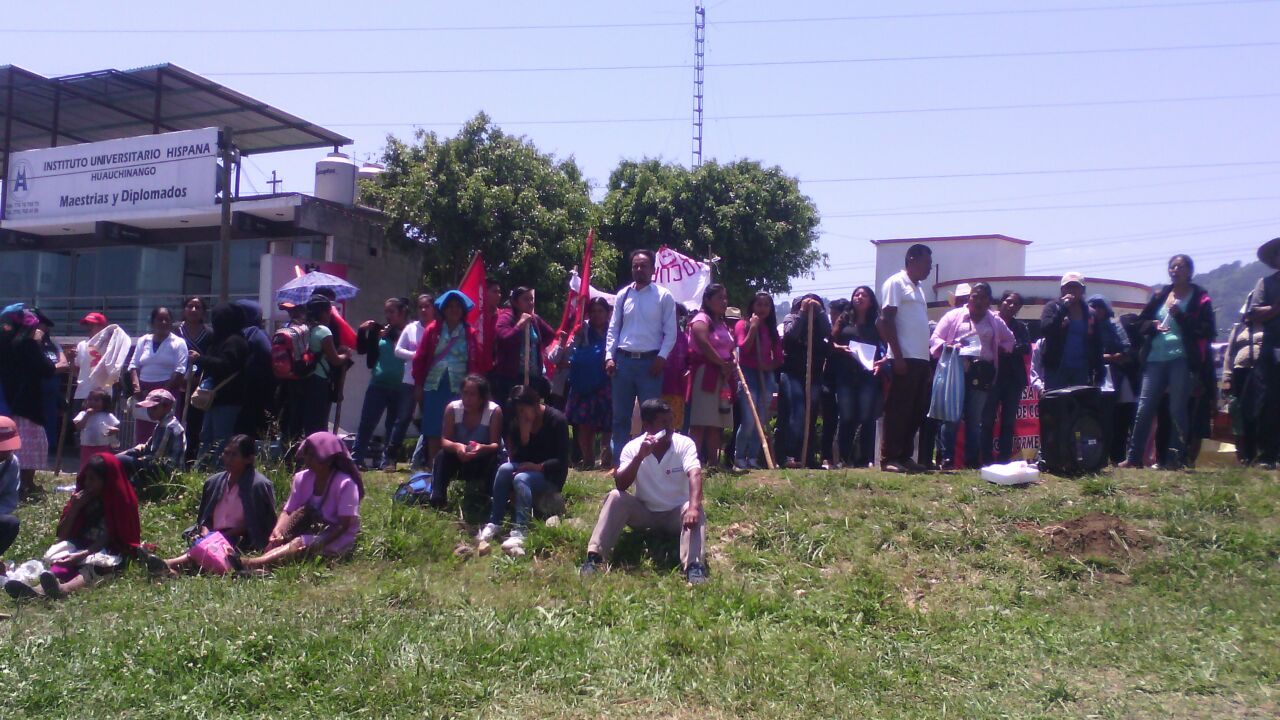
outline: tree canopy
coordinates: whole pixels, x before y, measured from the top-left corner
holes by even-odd
[[[368,183],[361,194],[364,201],[388,214],[390,235],[424,245],[423,286],[438,291],[455,286],[476,251],[484,256],[488,277],[500,281],[504,289],[523,285],[537,289],[541,313],[550,317],[562,307],[570,272],[581,265],[588,230],[593,226],[596,212],[587,184],[573,158],[561,160],[540,152],[528,139],[506,134],[482,112],[466,124],[454,138],[441,139],[434,133],[419,131],[411,145],[389,135],[383,158],[386,169],[378,181]],[[611,285],[617,254],[607,243],[595,243],[593,270],[598,284]]]
[[[667,246],[698,259],[718,257],[713,279],[727,286],[733,303],[744,303],[753,291],[789,292],[791,278],[810,272],[826,258],[816,248],[819,217],[815,205],[781,169],[746,160],[723,164],[710,162],[693,171],[661,160],[623,161],[610,176],[607,194],[599,205],[592,203],[589,186],[573,159],[559,160],[540,151],[525,138],[506,134],[481,112],[450,139],[420,130],[410,144],[389,135],[383,157],[386,172],[363,188],[361,199],[389,215],[388,233],[400,241],[420,243],[424,248],[423,286],[438,291],[455,285],[475,252],[482,252],[489,275],[507,288],[522,285],[538,289],[542,313],[549,316],[561,309],[570,272],[580,265],[589,228],[599,227],[593,258],[593,285],[610,291],[630,274],[624,258],[634,248]]]
[[[665,245],[698,259],[719,257],[713,279],[727,287],[732,301],[740,304],[754,292],[787,293],[791,288],[790,279],[810,272],[826,257],[816,249],[819,215],[813,202],[800,192],[796,180],[785,175],[779,167],[766,168],[756,161],[743,160],[722,164],[712,161],[694,170],[653,159],[622,162],[611,175],[601,211],[600,232],[625,257],[632,249]]]

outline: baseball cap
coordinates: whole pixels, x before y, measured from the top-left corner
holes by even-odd
[[[159,387],[149,392],[145,399],[137,403],[137,407],[149,408],[157,405],[162,402],[166,402],[172,405],[176,403],[174,396],[168,391]]]
[[[0,416],[0,451],[11,451],[20,449],[21,445],[21,439],[15,421],[7,416]]]
[[[80,320],[80,325],[108,325],[108,320],[104,314],[97,312],[90,312]]]
[[[1081,285],[1083,288],[1085,285],[1085,279],[1082,273],[1071,271],[1063,275],[1060,283],[1060,287],[1064,287],[1069,284],[1074,283]]]

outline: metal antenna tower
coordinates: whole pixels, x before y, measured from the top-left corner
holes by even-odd
[[[694,170],[702,165],[703,143],[703,112],[704,90],[705,49],[706,27],[705,10],[701,0],[698,1],[695,7],[695,25],[693,112],[692,163]]]

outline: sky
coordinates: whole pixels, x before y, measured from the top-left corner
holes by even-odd
[[[1126,0],[822,1],[707,0],[704,158],[727,162],[745,157],[782,168],[816,204],[822,218],[820,244],[830,266],[795,280],[793,290],[838,294],[875,277],[871,239],[998,233],[1030,241],[1027,272],[1054,275],[1073,268],[1092,276],[1152,283],[1165,279],[1165,260],[1174,252],[1190,253],[1201,270],[1253,257],[1258,244],[1280,234],[1280,72],[1280,0]],[[172,62],[354,139],[347,151],[357,160],[377,160],[388,135],[409,139],[417,126],[449,136],[479,110],[556,157],[574,157],[590,181],[602,187],[620,160],[653,157],[690,165],[694,1],[657,0],[629,3],[493,0],[485,2],[260,2],[180,3],[131,0],[127,3],[25,3],[8,6],[0,23],[0,60],[47,76]],[[266,191],[273,169],[283,180],[282,191],[311,192],[318,150],[253,156],[245,162],[241,192]]]

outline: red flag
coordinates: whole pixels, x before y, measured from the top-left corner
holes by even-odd
[[[473,257],[469,267],[459,285],[459,291],[473,301],[473,307],[466,317],[468,324],[477,331],[480,349],[483,354],[491,351],[493,339],[489,335],[484,319],[486,315],[485,299],[486,279],[485,267],[481,254],[477,252]]]

